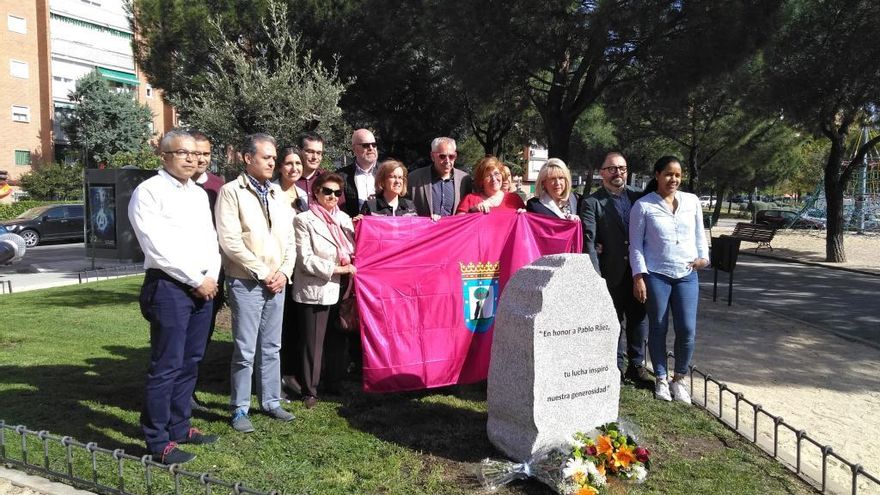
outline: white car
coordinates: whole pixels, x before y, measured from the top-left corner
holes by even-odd
[[[702,208],[710,208],[715,205],[714,204],[714,199],[710,196],[706,195],[698,197]]]

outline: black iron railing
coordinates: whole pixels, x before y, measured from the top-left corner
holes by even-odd
[[[824,493],[832,493],[828,470],[830,459],[835,459],[849,468],[851,476],[849,487],[852,495],[858,495],[861,483],[880,490],[880,479],[869,473],[860,465],[851,462],[835,452],[831,446],[820,443],[804,431],[789,424],[784,419],[765,410],[761,405],[745,398],[743,394],[730,389],[727,385],[712,378],[710,375],[691,365],[690,370],[690,386],[693,397],[695,376],[702,378],[702,404],[695,399],[694,404],[702,408],[727,425],[739,434],[793,470],[800,477]],[[805,445],[813,445],[821,455],[821,473],[818,480],[804,473],[804,459]],[[792,435],[795,441],[794,464],[786,463],[780,450],[780,429]],[[760,418],[773,423],[772,438],[772,448],[767,448],[758,441]],[[744,405],[746,410],[743,414],[751,414],[752,431],[744,431],[739,423]],[[713,389],[717,389],[717,410],[709,405],[710,383]],[[725,415],[725,398],[733,401],[733,419]]]
[[[178,495],[185,493],[202,493],[209,495],[216,492],[240,495],[278,495],[278,491],[265,492],[246,487],[242,482],[228,482],[215,477],[208,473],[190,472],[175,464],[167,465],[155,462],[150,455],[139,457],[127,454],[121,449],[112,450],[103,448],[92,442],[82,443],[68,436],[61,437],[45,431],[33,431],[22,425],[8,425],[0,419],[0,462],[52,479],[56,479],[87,490],[112,495],[171,493]],[[12,456],[11,442],[15,443],[18,456]],[[86,456],[85,460],[77,458],[77,454]],[[60,456],[63,460],[53,459],[53,455]]]

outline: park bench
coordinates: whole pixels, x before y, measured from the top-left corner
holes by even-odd
[[[776,228],[766,225],[756,224],[740,222],[736,224],[735,228],[731,236],[732,237],[745,241],[758,243],[755,249],[755,253],[760,247],[767,247],[772,251],[772,247],[770,244],[776,232]]]

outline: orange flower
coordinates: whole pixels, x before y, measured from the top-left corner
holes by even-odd
[[[625,469],[629,467],[629,465],[637,460],[632,450],[629,446],[624,444],[619,447],[618,451],[613,454],[612,456],[614,460],[614,466],[619,467]]]
[[[604,476],[606,473],[606,468],[604,464],[605,463],[600,463],[596,465],[597,470],[600,474]]]
[[[600,455],[605,454],[609,454],[613,452],[613,444],[611,440],[608,436],[604,435],[600,435],[597,439],[597,454]]]
[[[591,486],[582,486],[584,487],[579,487],[577,491],[576,490],[575,495],[598,495],[598,493],[597,489]]]

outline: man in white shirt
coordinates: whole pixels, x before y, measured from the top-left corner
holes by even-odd
[[[163,137],[160,146],[164,166],[157,175],[143,182],[135,189],[129,202],[128,215],[145,257],[144,265],[146,273],[140,296],[140,305],[143,316],[150,322],[151,355],[145,390],[145,399],[141,419],[147,447],[156,461],[168,464],[178,464],[192,460],[196,456],[178,448],[178,444],[207,444],[217,440],[216,435],[206,435],[190,425],[192,396],[208,336],[220,267],[220,255],[207,194],[190,179],[197,169],[196,145],[193,138],[184,131],[172,130]]]
[[[344,194],[339,203],[339,207],[351,217],[357,216],[363,204],[370,197],[375,195],[375,184],[376,166],[378,159],[378,150],[376,140],[372,132],[366,129],[357,129],[352,133],[351,144],[355,158],[354,163],[342,168],[338,171],[345,181]]]
[[[293,211],[285,193],[271,181],[277,156],[274,137],[264,134],[254,134],[247,137],[242,152],[246,167],[239,177],[221,188],[216,207],[217,234],[223,253],[223,264],[228,283],[229,306],[232,312],[233,352],[231,364],[231,386],[232,428],[245,434],[255,430],[249,416],[252,380],[256,381],[260,407],[267,416],[280,421],[291,421],[295,417],[281,407],[281,378],[280,355],[285,286],[290,282],[296,258],[293,231]]]

